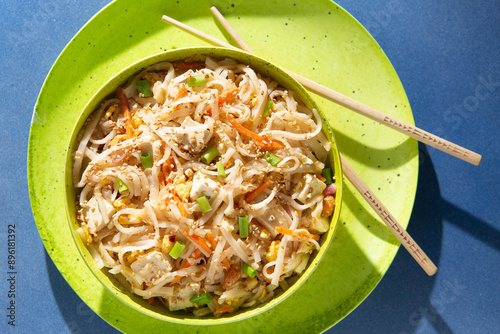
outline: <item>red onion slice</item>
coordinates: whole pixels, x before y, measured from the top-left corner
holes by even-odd
[[[324,189],[323,194],[325,196],[331,195],[335,195],[336,193],[336,185],[333,183],[329,185]]]

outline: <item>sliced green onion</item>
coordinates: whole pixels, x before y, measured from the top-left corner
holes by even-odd
[[[277,156],[270,152],[269,152],[262,157],[273,166],[276,167],[281,161],[281,159],[277,157]]]
[[[239,216],[239,234],[240,238],[244,238],[248,237],[249,233],[248,228],[248,216],[246,215],[242,216]]]
[[[169,254],[172,258],[177,259],[183,251],[184,250],[186,246],[183,242],[179,241],[176,241],[169,253]]]
[[[206,84],[206,80],[204,76],[201,76],[197,77],[193,77],[188,79],[187,81],[188,87],[195,87],[202,86]]]
[[[218,150],[214,147],[210,147],[202,154],[200,159],[203,163],[208,164],[215,158],[219,155],[219,154]]]
[[[253,278],[256,276],[256,269],[246,263],[243,263],[241,268],[242,270],[248,277]]]
[[[140,93],[145,97],[153,96],[152,95],[149,81],[147,80],[140,80],[136,82],[136,86],[138,93]]]
[[[270,116],[270,109],[271,109],[274,107],[274,103],[272,101],[268,101],[266,104],[263,114],[263,116],[267,116],[266,117]]]
[[[327,185],[333,183],[332,175],[332,171],[331,168],[324,168],[321,174],[325,179],[324,183]]]
[[[226,177],[224,166],[222,162],[218,162],[216,163],[218,174],[219,177],[224,178]]]
[[[126,183],[121,179],[117,177],[115,181],[118,188],[118,191],[121,193],[128,190],[129,189]]]
[[[211,206],[206,196],[202,196],[198,198],[197,201],[203,213],[205,213],[212,210]]]
[[[140,154],[141,162],[144,169],[149,168],[153,166],[153,162],[151,157],[149,153],[145,152],[144,152]]]
[[[190,301],[191,302],[196,304],[199,306],[205,305],[209,303],[213,300],[213,298],[209,293],[205,292],[206,293],[202,293],[196,296],[194,296],[189,299]]]

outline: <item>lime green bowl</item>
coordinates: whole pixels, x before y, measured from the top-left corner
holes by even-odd
[[[127,67],[112,78],[97,91],[84,108],[74,126],[66,154],[65,181],[66,212],[74,240],[81,255],[90,270],[106,289],[114,295],[122,302],[130,307],[147,315],[169,322],[193,325],[200,325],[221,324],[241,320],[268,310],[284,300],[299,289],[312,273],[327,250],[333,239],[339,217],[342,200],[342,173],[338,150],[334,138],[333,133],[324,115],[318,106],[305,89],[294,79],[278,67],[263,59],[247,53],[230,49],[211,47],[193,47],[174,50],[156,54],[145,58]],[[157,303],[150,305],[147,300],[131,293],[112,275],[108,273],[108,268],[99,269],[77,231],[79,225],[76,219],[76,193],[73,184],[72,174],[73,154],[77,146],[76,139],[87,118],[97,109],[104,100],[114,95],[118,86],[125,84],[129,79],[151,65],[166,61],[171,62],[187,59],[194,61],[204,59],[208,56],[215,59],[231,58],[241,63],[248,65],[258,73],[276,81],[287,90],[294,91],[302,102],[310,109],[316,108],[322,119],[324,132],[331,144],[328,164],[333,167],[337,188],[335,203],[335,210],[332,216],[329,229],[320,239],[321,249],[314,253],[306,270],[301,276],[290,277],[287,282],[291,285],[286,291],[278,293],[275,297],[268,302],[255,307],[240,309],[235,312],[216,318],[212,316],[197,318],[191,313],[181,311],[171,312],[165,307]]]

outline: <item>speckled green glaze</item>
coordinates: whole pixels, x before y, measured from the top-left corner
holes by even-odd
[[[73,128],[86,104],[99,88],[124,68],[145,57],[173,48],[207,45],[197,39],[162,22],[161,15],[166,14],[221,39],[225,38],[209,13],[210,5],[216,5],[256,54],[276,64],[292,70],[412,124],[413,118],[407,98],[397,75],[383,51],[358,22],[334,3],[327,0],[304,1],[272,0],[260,1],[155,0],[145,1],[119,0],[112,3],[94,17],[75,37],[61,54],[47,78],[36,105],[30,135],[28,161],[28,177],[32,207],[40,235],[48,252],[61,273],[76,292],[92,309],[113,326],[124,332],[173,333],[179,332],[222,333],[284,332],[311,333],[324,331],[352,311],[375,287],[389,267],[400,245],[347,180],[344,189],[342,210],[334,239],[309,279],[287,299],[262,313],[241,320],[205,326],[168,322],[132,309],[114,296],[119,290],[111,292],[91,273],[73,239],[65,208],[65,180],[66,152]],[[396,132],[321,98],[314,96],[333,130],[340,151],[402,224],[407,227],[414,200],[418,173],[418,148],[415,142]]]

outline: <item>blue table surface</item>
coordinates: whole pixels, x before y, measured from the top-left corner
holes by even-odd
[[[415,205],[408,230],[440,269],[434,277],[427,277],[404,249],[400,250],[387,273],[371,295],[356,309],[327,333],[500,333],[500,215],[498,193],[500,186],[499,114],[500,98],[500,2],[496,0],[421,1],[383,0],[362,1],[340,0],[336,1],[365,26],[384,50],[400,77],[412,106],[417,126],[482,154],[484,161],[477,167],[420,144],[420,173]],[[45,251],[32,216],[27,186],[26,157],[30,124],[34,105],[45,78],[56,58],[70,40],[91,17],[107,4],[108,0],[51,0],[25,1],[3,0],[0,4],[0,146],[0,183],[2,191],[0,209],[0,332],[39,333],[112,333],[116,331],[85,305],[65,281]],[[8,325],[7,225],[13,223],[17,226],[17,262],[19,278],[16,284],[16,327]]]

